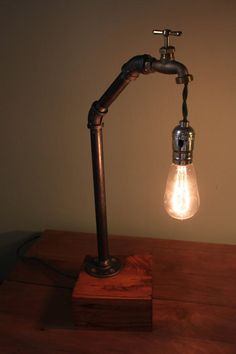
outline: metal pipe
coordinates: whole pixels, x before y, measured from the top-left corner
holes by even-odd
[[[192,75],[188,73],[188,70],[185,65],[177,61],[173,60],[168,61],[164,60],[158,60],[154,59],[152,63],[152,67],[153,71],[154,71],[166,74],[177,74],[176,83],[180,84],[184,84],[189,82],[193,80],[193,76]]]
[[[99,263],[106,263],[109,259],[109,253],[107,233],[107,223],[106,206],[105,183],[104,163],[103,154],[102,126],[99,126],[90,130],[91,141],[92,159],[93,173],[94,191],[95,205],[96,219],[97,235],[98,243],[97,241],[98,251],[98,255]]]
[[[118,77],[117,77],[106,91],[101,97],[98,102],[99,102],[99,106],[104,108],[108,108],[113,102],[120,94],[125,88],[128,84],[129,84],[130,80],[127,76],[127,79],[122,71]]]

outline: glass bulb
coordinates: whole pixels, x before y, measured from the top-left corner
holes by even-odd
[[[193,164],[183,165],[177,165],[173,163],[171,164],[167,180],[165,193],[164,198],[164,205],[167,212],[171,217],[181,220],[191,218],[198,210],[200,204],[200,200],[198,190],[196,175],[195,170]]]

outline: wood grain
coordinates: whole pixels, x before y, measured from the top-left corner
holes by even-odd
[[[88,328],[122,330],[133,330],[148,331],[152,330],[152,276],[151,271],[152,257],[149,255],[132,255],[128,256],[119,256],[122,262],[123,267],[119,274],[110,278],[99,278],[88,275],[82,266],[78,279],[73,290],[72,297],[73,321],[76,326],[80,327]]]
[[[126,257],[122,256],[119,256],[123,264],[123,268],[117,275],[113,277],[101,278],[93,277],[87,274],[83,267],[80,272],[78,280],[73,291],[73,295],[76,299],[78,297],[87,298],[95,298],[99,297],[105,299],[111,298],[112,299],[125,299],[123,298],[132,299],[151,299],[152,295],[152,273],[151,269],[152,257],[149,255],[138,255],[130,255]]]
[[[148,333],[132,332],[121,332],[117,336],[116,332],[104,331],[99,332],[94,331],[74,330],[71,315],[71,290],[67,289],[12,282],[4,282],[0,294],[0,348],[3,348],[3,344],[9,342],[9,338],[15,341],[16,348],[20,348],[20,342],[31,354],[35,345],[31,343],[36,337],[36,344],[41,340],[40,349],[44,343],[49,342],[51,348],[57,352],[69,346],[71,341],[77,344],[79,349],[83,348],[82,353],[98,353],[105,353],[112,348],[112,344],[118,343],[117,353],[121,352],[127,345],[131,353],[150,353],[192,353],[228,353],[235,354],[236,344],[235,334],[236,328],[236,310],[232,312],[229,308],[225,307],[155,300],[154,307],[153,332]],[[163,352],[159,350],[159,345],[169,351]],[[63,343],[60,339],[63,334]],[[55,342],[50,342],[53,337]],[[97,344],[91,347],[91,343]],[[187,351],[181,352],[181,348]]]
[[[186,301],[228,306],[236,306],[236,282],[235,278],[236,270],[236,246],[178,241],[163,240],[155,239],[119,236],[110,237],[111,247],[115,254],[152,253],[153,257],[153,297],[157,299],[164,299],[182,301]],[[80,267],[86,254],[96,253],[96,239],[95,235],[80,233],[57,231],[46,231],[38,243],[36,241],[30,250],[29,254],[33,256],[38,256],[58,266],[59,268],[64,269],[76,274]],[[39,265],[32,262],[30,267],[21,263],[19,263],[14,271],[10,274],[9,279],[21,281],[26,281],[48,285],[53,285],[57,284],[66,287],[73,287],[74,282],[45,269]]]
[[[103,331],[99,332],[93,331],[83,331],[62,329],[36,330],[29,327],[25,327],[25,323],[17,319],[10,328],[2,323],[0,323],[0,343],[1,353],[8,354],[103,354],[135,354],[148,354],[152,353],[163,354],[235,354],[235,345],[230,343],[190,338],[178,337],[167,337],[151,336],[147,331],[145,334],[128,332],[124,332],[118,337],[117,332],[109,331]],[[1,319],[4,319],[4,315]]]
[[[59,353],[74,354],[121,354],[126,353],[134,354],[236,354],[236,246],[211,244],[119,236],[110,237],[112,254],[153,253],[154,308],[153,329],[152,333],[136,332],[126,332],[74,330],[71,313],[71,295],[74,282],[52,272],[37,264],[18,263],[15,270],[1,286],[0,295],[0,354],[55,354]],[[42,237],[30,250],[30,254],[39,256],[68,271],[77,272],[86,254],[96,253],[96,236],[91,234],[48,231]]]

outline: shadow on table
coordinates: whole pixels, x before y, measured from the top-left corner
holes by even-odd
[[[17,251],[18,247],[22,244],[34,234],[34,232],[26,231],[9,231],[11,232],[1,233],[0,236],[0,283],[4,280],[6,276],[11,270],[14,266],[17,260]],[[27,250],[27,247],[24,249]]]

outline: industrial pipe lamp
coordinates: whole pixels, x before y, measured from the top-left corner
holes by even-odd
[[[88,128],[90,128],[95,203],[98,257],[86,257],[83,269],[84,273],[80,277],[84,285],[79,284],[74,291],[74,299],[78,300],[81,296],[88,297],[91,301],[92,295],[87,293],[89,286],[92,293],[97,286],[102,290],[116,288],[125,288],[124,297],[127,301],[127,294],[129,286],[123,285],[121,277],[124,271],[125,262],[122,257],[110,256],[108,242],[105,185],[102,132],[103,124],[103,118],[110,106],[131,81],[137,79],[140,74],[146,75],[151,73],[176,74],[176,84],[183,84],[182,119],[172,132],[172,146],[173,150],[172,163],[168,176],[164,198],[164,206],[169,215],[177,219],[186,219],[191,217],[197,212],[200,203],[195,172],[192,162],[195,133],[189,124],[187,107],[188,85],[193,79],[192,75],[188,73],[186,66],[174,59],[175,48],[169,44],[169,36],[180,36],[183,32],[165,29],[163,30],[153,30],[153,34],[162,35],[164,39],[164,44],[160,49],[160,60],[146,54],[135,56],[122,66],[121,72],[99,100],[93,103],[88,115]],[[79,302],[80,310],[95,308],[100,311],[102,301],[97,308],[96,303]],[[85,322],[94,321],[90,311],[84,316]],[[135,276],[132,272],[131,267],[125,267],[132,273],[130,277],[133,281],[136,275],[142,273],[135,269]],[[146,269],[143,273],[143,282],[145,288],[148,282],[145,276],[149,273]],[[141,309],[137,305],[136,312],[142,312],[145,307]],[[114,318],[121,308],[114,310]],[[136,284],[132,284],[132,292],[135,287],[140,288]],[[145,296],[138,294],[137,301]],[[104,317],[104,308],[102,308],[102,317]],[[118,298],[122,297],[119,289]],[[104,300],[104,295],[98,296]],[[110,292],[107,297],[111,300]],[[108,320],[109,327],[112,321]],[[125,310],[129,309],[128,304]],[[151,306],[148,311],[151,313]],[[146,263],[142,260],[141,264]],[[109,314],[109,318],[113,315]],[[119,313],[119,321],[121,316]]]
[[[104,115],[108,112],[108,108],[130,82],[135,79],[141,74],[148,74],[157,72],[167,74],[177,74],[176,83],[184,85],[183,94],[183,102],[182,106],[183,118],[175,128],[172,134],[173,156],[173,161],[169,172],[164,199],[165,210],[173,217],[179,219],[186,219],[191,217],[197,212],[199,205],[199,195],[194,167],[192,163],[194,140],[195,135],[194,130],[190,127],[187,117],[188,113],[187,106],[188,83],[193,80],[193,76],[189,74],[187,68],[179,62],[175,61],[174,54],[175,48],[169,44],[169,36],[180,36],[183,32],[165,29],[163,30],[154,30],[152,33],[164,36],[164,46],[160,48],[160,59],[158,60],[148,55],[135,56],[123,65],[120,75],[115,80],[99,100],[94,102],[89,112],[88,119],[88,127],[91,133],[91,141],[93,172],[95,202],[98,252],[98,257],[90,260],[86,265],[86,271],[91,275],[99,277],[114,276],[121,269],[122,265],[118,259],[109,255],[107,231],[106,201],[105,192],[103,149],[102,135],[103,119]]]

